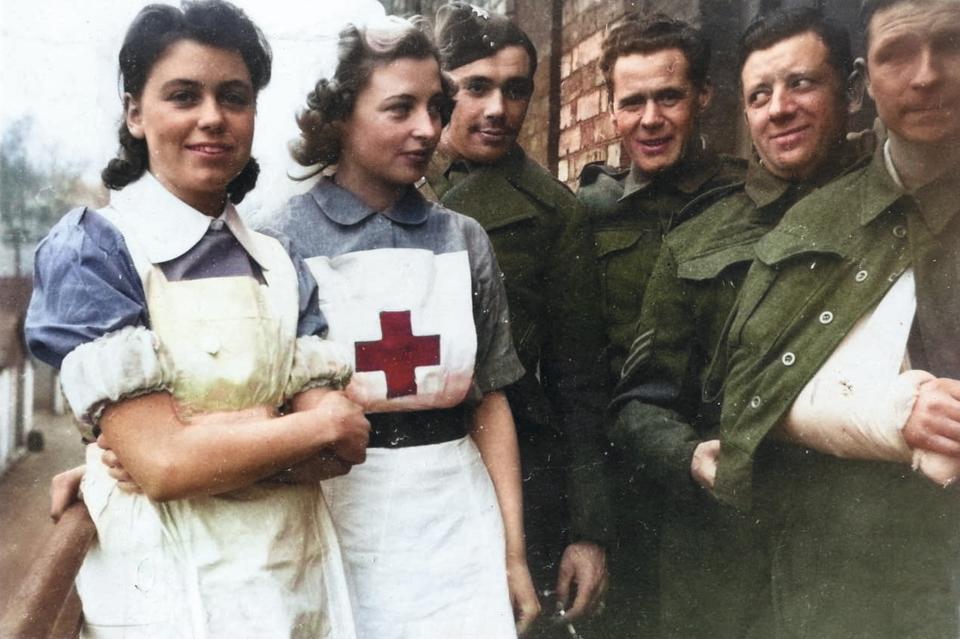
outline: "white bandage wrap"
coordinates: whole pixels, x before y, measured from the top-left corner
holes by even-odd
[[[301,392],[319,387],[342,390],[349,384],[353,371],[350,358],[342,346],[334,342],[315,336],[305,336],[297,339],[291,372],[283,394],[288,399]]]
[[[960,459],[942,454],[918,449],[914,451],[912,463],[914,470],[923,473],[927,478],[941,486],[946,487],[955,483],[960,476]]]
[[[168,391],[170,387],[170,375],[163,363],[159,341],[155,334],[144,327],[128,326],[77,347],[66,356],[62,362],[60,382],[64,395],[80,425],[85,437],[91,438],[105,408],[122,400],[158,391]]]
[[[923,371],[907,371],[888,381],[875,380],[867,384],[862,379],[854,382],[838,377],[821,375],[814,379],[794,406],[782,430],[789,438],[817,451],[845,458],[901,462],[910,462],[913,453],[902,437],[901,430],[908,420],[917,397],[919,385],[932,376]]]
[[[915,309],[915,289],[911,270],[900,277],[873,311],[860,319],[798,396],[781,428],[788,438],[818,451],[840,457],[910,463],[913,454],[900,433],[912,411],[920,385],[932,377],[928,372],[913,370],[902,372],[908,336]]]

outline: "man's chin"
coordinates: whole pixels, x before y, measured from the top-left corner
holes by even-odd
[[[482,164],[487,164],[496,162],[502,159],[510,149],[512,145],[512,139],[510,143],[486,144],[478,145],[472,149],[470,153],[464,154],[465,159],[474,162]]]

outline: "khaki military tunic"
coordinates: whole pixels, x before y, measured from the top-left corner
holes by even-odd
[[[908,267],[923,268],[913,257],[923,255],[930,243],[957,233],[960,176],[957,171],[923,190],[940,192],[936,197],[906,196],[893,182],[878,151],[868,167],[836,181],[802,201],[787,214],[777,228],[757,243],[757,259],[747,277],[723,348],[727,356],[721,428],[722,447],[715,493],[724,501],[771,518],[772,601],[774,605],[776,637],[953,638],[959,635],[957,578],[960,547],[960,502],[954,492],[946,492],[902,464],[839,459],[780,442],[771,435],[804,387],[857,322],[878,303]],[[930,202],[938,203],[941,223],[930,224]],[[924,293],[918,284],[918,307],[924,305]]]
[[[741,160],[719,155],[709,149],[700,148],[673,170],[652,180],[646,178],[636,170],[620,171],[598,164],[588,165],[581,175],[578,197],[586,208],[593,238],[600,281],[601,300],[609,345],[607,357],[611,378],[616,381],[633,337],[646,285],[657,258],[664,235],[688,218],[682,212],[689,203],[705,192],[743,180],[745,163]]]
[[[662,516],[663,524],[660,546],[660,637],[764,637],[769,631],[769,595],[766,582],[769,573],[764,522],[720,505],[694,482],[689,472],[694,450],[700,442],[718,438],[721,390],[704,383],[743,280],[754,257],[754,244],[777,224],[787,209],[819,186],[862,164],[863,157],[853,143],[846,143],[831,153],[832,160],[815,176],[805,183],[792,183],[770,174],[755,159],[749,166],[745,183],[720,188],[701,197],[691,205],[704,211],[666,236],[647,288],[636,337],[625,366],[614,407],[622,408],[609,434],[629,462],[642,467],[668,494]]]
[[[600,370],[604,336],[593,253],[583,211],[573,194],[516,146],[496,165],[479,165],[436,156],[421,191],[434,195],[444,206],[478,220],[489,236],[504,276],[515,346],[527,374],[506,392],[517,423],[524,477],[524,505],[530,566],[539,587],[553,588],[560,551],[571,541],[586,540],[607,544],[609,511],[599,445],[600,419],[608,398]]]

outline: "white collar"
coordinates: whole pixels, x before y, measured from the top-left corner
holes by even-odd
[[[892,159],[890,148],[890,142],[889,139],[885,141],[883,148],[883,153],[886,169],[896,185],[902,190],[906,190]]]
[[[133,233],[139,245],[143,247],[151,263],[161,263],[180,257],[196,246],[207,231],[214,219],[222,219],[228,228],[241,245],[262,269],[267,269],[267,261],[259,251],[251,232],[240,217],[232,203],[228,202],[219,218],[212,218],[191,207],[167,190],[148,170],[141,178],[120,190],[111,192],[110,207],[125,216],[132,216],[136,223],[127,225],[128,231]]]

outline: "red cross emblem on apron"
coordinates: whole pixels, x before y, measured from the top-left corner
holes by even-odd
[[[387,397],[392,398],[417,394],[415,368],[419,366],[439,365],[440,361],[440,335],[415,336],[412,332],[410,311],[389,312],[384,310],[380,315],[382,338],[377,341],[355,342],[356,372],[384,371],[387,384]]]

